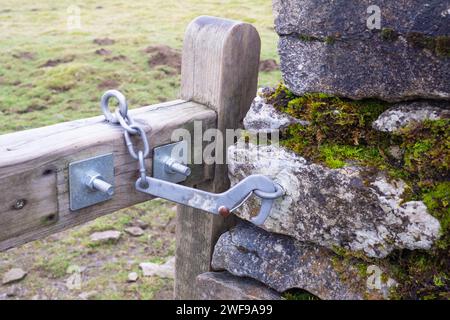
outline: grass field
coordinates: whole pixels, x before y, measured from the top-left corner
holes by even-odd
[[[169,65],[150,66],[148,61],[152,54],[146,52],[145,48],[164,45],[177,50],[181,49],[185,29],[188,23],[197,16],[207,14],[245,21],[255,25],[262,37],[262,59],[277,58],[276,49],[277,37],[273,30],[273,21],[270,0],[228,1],[160,1],[150,0],[126,1],[122,0],[102,1],[78,1],[80,28],[68,29],[68,25],[76,15],[72,1],[48,1],[1,0],[0,13],[0,100],[0,131],[3,133],[91,116],[99,114],[98,102],[103,91],[111,87],[116,87],[125,93],[132,107],[149,104],[176,98],[179,90],[179,74]],[[276,83],[279,78],[279,72],[261,73],[260,84]],[[112,39],[112,44],[98,44],[93,41],[105,39]]]
[[[125,93],[132,108],[177,98],[179,90],[179,55],[186,25],[198,15],[210,15],[245,21],[256,25],[262,40],[261,59],[278,59],[276,51],[277,36],[274,31],[270,0],[224,1],[166,1],[144,0],[130,1],[120,0],[100,1],[0,0],[0,133],[12,132],[101,114],[98,101],[105,90],[115,87]],[[126,283],[128,272],[133,271],[139,272],[139,262],[163,262],[174,253],[173,205],[163,201],[157,201],[129,208],[99,219],[88,224],[0,254],[0,276],[12,267],[21,267],[29,273],[20,283],[0,287],[0,298],[73,299],[84,293],[95,299],[146,299],[171,297],[172,280],[141,276],[136,283]],[[89,242],[91,232],[114,229],[121,231],[138,219],[148,222],[149,226],[142,237],[135,238],[124,235],[118,243],[96,246]],[[68,277],[67,268],[75,265],[83,268],[81,289],[69,290],[65,284]],[[280,79],[280,71],[260,72],[259,85],[275,85]],[[79,20],[81,28],[74,28]]]

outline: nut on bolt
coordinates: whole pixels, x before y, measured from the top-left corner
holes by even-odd
[[[172,158],[169,158],[165,163],[165,168],[166,172],[171,173],[178,173],[184,176],[188,177],[191,173],[191,169],[187,166],[177,161]]]
[[[101,175],[95,172],[91,172],[86,176],[86,180],[85,184],[90,188],[93,190],[99,191],[107,194],[111,197],[114,193],[114,187],[110,184],[108,182],[104,181]]]
[[[27,202],[26,199],[20,199],[16,200],[16,201],[13,206],[14,209],[19,210],[24,208]]]

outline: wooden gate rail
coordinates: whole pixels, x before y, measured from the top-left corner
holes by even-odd
[[[124,142],[122,127],[108,124],[102,116],[69,122],[0,136],[0,251],[40,238],[152,198],[135,190],[135,182],[138,176],[138,163],[129,154]],[[182,55],[181,100],[130,110],[132,117],[144,127],[152,149],[171,142],[171,135],[175,129],[186,128],[194,137],[194,122],[201,121],[203,131],[216,127],[225,135],[225,129],[239,128],[256,92],[260,47],[259,35],[254,27],[246,23],[211,17],[203,16],[194,20],[187,28]],[[233,219],[214,216],[189,207],[178,206],[177,220],[175,298],[191,299],[195,297],[194,281],[197,275],[210,270],[210,261],[213,248],[220,234],[233,223]],[[68,173],[68,163],[107,153],[114,153],[115,194],[112,199],[74,212],[69,210]],[[206,165],[191,165],[192,173],[184,184],[213,192],[224,192],[229,186],[226,164]],[[226,154],[227,146],[234,141],[227,141],[221,150],[216,150],[217,155]],[[152,155],[147,160],[147,167],[151,169]]]
[[[121,127],[107,123],[102,116],[65,123],[0,136],[0,251],[62,230],[93,219],[102,215],[151,199],[151,197],[136,191],[134,185],[138,175],[138,164],[129,154],[125,144]],[[111,200],[73,212],[69,211],[68,172],[68,163],[107,153],[114,153],[115,193]],[[200,104],[178,100],[162,104],[131,110],[131,115],[142,124],[147,132],[152,128],[148,135],[152,148],[171,142],[171,133],[178,128],[185,128],[193,133],[194,121],[201,121],[203,129],[216,128],[216,112]],[[213,170],[202,165],[195,165],[186,183],[192,185],[212,178]],[[151,157],[146,163],[151,169]]]

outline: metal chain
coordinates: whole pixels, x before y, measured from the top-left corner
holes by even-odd
[[[128,112],[128,105],[125,96],[120,92],[116,90],[108,90],[103,95],[101,99],[101,108],[107,121],[114,124],[119,124],[124,130],[124,137],[126,145],[131,156],[139,162],[140,181],[141,187],[146,188],[148,185],[146,173],[145,158],[150,154],[150,148],[146,133],[144,129],[132,119]],[[136,151],[131,138],[131,135],[135,135],[139,136],[143,144],[143,150]],[[119,102],[119,106],[115,111],[113,115],[110,111],[108,103],[111,98],[115,98]]]
[[[134,121],[128,113],[128,105],[125,96],[120,92],[116,90],[110,90],[105,92],[101,99],[101,108],[106,119],[108,121],[114,124],[119,124],[124,130],[123,132],[126,145],[131,156],[138,161],[140,177],[138,180],[141,188],[148,188],[148,180],[146,174],[145,158],[150,154],[150,148],[146,133],[142,127]],[[273,192],[266,192],[256,189],[249,193],[245,199],[234,207],[231,211],[235,210],[239,207],[253,194],[263,200],[274,200],[284,195],[286,191],[278,184],[274,182],[276,190]],[[143,150],[136,151],[135,147],[132,142],[131,135],[135,135],[139,136],[143,144]],[[111,98],[115,98],[118,102],[120,106],[112,114],[109,109],[108,103]]]

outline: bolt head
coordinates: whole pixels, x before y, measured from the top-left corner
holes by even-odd
[[[23,208],[26,204],[26,200],[24,199],[19,199],[18,201],[17,199],[14,205],[14,209],[19,210]]]
[[[221,206],[220,208],[219,206],[218,212],[221,216],[226,217],[230,215],[230,211],[227,207],[223,206]]]

